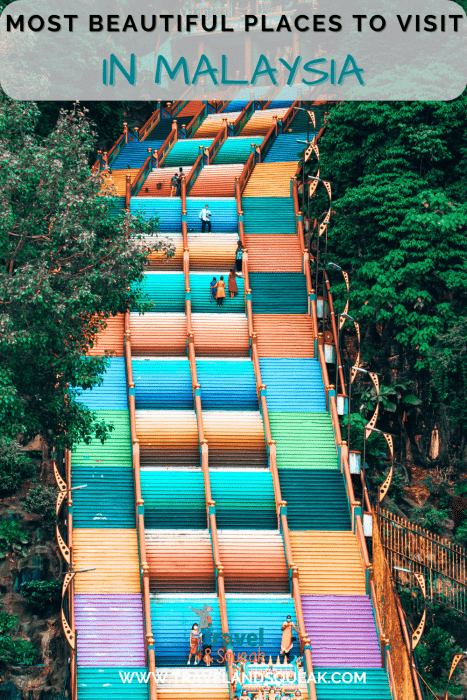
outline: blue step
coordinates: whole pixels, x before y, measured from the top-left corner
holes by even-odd
[[[198,381],[201,386],[201,398],[203,409],[208,410],[259,410],[253,364],[250,360],[230,360],[225,358],[221,360],[202,359],[196,361]]]
[[[85,405],[92,410],[104,410],[111,407],[114,410],[124,410],[128,409],[126,383],[125,360],[123,357],[113,357],[109,359],[109,365],[104,374],[102,384],[86,390],[80,395],[75,396],[76,401]]]
[[[155,141],[131,142],[123,146],[123,147],[116,159],[111,162],[111,170],[133,168],[131,169],[141,168],[148,156],[148,148],[150,148],[154,151],[157,151],[164,142],[164,140]]]
[[[188,359],[180,359],[168,360],[156,358],[148,360],[132,360],[133,373],[133,379],[135,383],[135,400],[137,409],[193,409],[193,396],[190,365]]]
[[[280,411],[326,411],[326,400],[320,365],[316,359],[282,359],[264,358],[259,360],[262,381],[267,387],[266,397],[269,410]]]
[[[207,203],[212,214],[211,218],[212,232],[216,232],[229,233],[238,232],[238,225],[237,204],[235,198],[217,197],[211,199],[208,197],[191,197],[187,198],[187,223],[188,231],[201,232],[202,223],[198,216]]]
[[[263,162],[288,162],[301,160],[299,154],[306,148],[306,144],[301,143],[297,143],[297,139],[303,141],[307,141],[307,132],[302,133],[292,134],[287,133],[278,135],[272,145],[266,156],[263,160]],[[312,130],[309,138],[312,139],[314,135]]]
[[[172,232],[174,233],[182,231],[182,216],[181,199],[168,197],[163,198],[149,197],[132,197],[130,201],[130,210],[132,214],[141,213],[146,220],[153,218],[155,216],[159,216],[159,232]]]

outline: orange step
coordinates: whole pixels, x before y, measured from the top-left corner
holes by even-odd
[[[195,234],[189,233],[188,238],[189,258],[190,270],[200,270],[209,271],[228,270],[235,267],[235,262],[238,239],[238,234]]]
[[[139,356],[145,355],[168,356],[187,356],[187,321],[184,313],[162,313],[152,312],[141,315],[134,313],[130,314],[130,326],[132,355]],[[122,328],[122,344],[123,342],[123,326]]]
[[[251,117],[240,132],[240,136],[259,135],[266,135],[266,134],[275,121],[273,116],[277,116],[280,120],[287,112],[289,108],[281,108],[277,109],[257,110]]]
[[[105,171],[102,176],[103,178],[103,184],[101,189],[101,193],[110,196],[110,195],[117,196],[126,196],[126,180],[127,176],[130,176],[131,184],[140,170],[138,169],[131,169],[129,168],[124,170],[115,170]]]
[[[200,109],[203,104],[201,101],[189,101],[182,109],[180,112],[178,112],[174,118],[178,120],[184,117],[192,117],[199,113]]]
[[[141,245],[148,248],[156,244],[167,240],[168,244],[176,247],[173,255],[169,257],[166,250],[163,249],[150,252],[148,258],[148,268],[152,270],[183,270],[183,238],[181,234],[175,233],[170,233],[167,238],[163,235],[153,236],[148,235],[141,238]]]
[[[194,335],[196,357],[217,357],[221,356],[236,357],[249,357],[249,341],[247,317],[243,314],[232,314],[201,313],[192,315],[192,327]]]
[[[208,137],[216,137],[222,126],[224,118],[228,120],[228,123],[234,122],[242,112],[220,113],[208,115],[195,133],[193,138]]]
[[[215,591],[215,577],[210,533],[206,530],[185,531],[161,530],[145,530],[147,562],[149,566],[150,585],[152,592],[194,592],[198,591],[211,592]]]
[[[288,574],[282,537],[279,532],[247,530],[219,530],[218,534],[220,559],[224,567],[226,592],[257,593],[289,593],[289,588]]]
[[[301,248],[298,236],[291,234],[266,235],[262,234],[245,235],[245,244],[248,254],[248,270],[251,272],[302,272],[302,255]]]
[[[298,565],[300,590],[301,594],[330,595],[366,595],[366,588],[364,564],[360,552],[357,537],[353,532],[331,531],[290,531],[290,539],[294,563]]]
[[[297,172],[297,162],[293,161],[291,162],[269,163],[260,163],[256,164],[251,175],[244,191],[241,197],[290,197],[291,194],[290,181]]]
[[[240,177],[244,168],[244,164],[231,164],[229,165],[207,165],[203,167],[191,191],[189,196],[231,197],[235,197],[235,178]]]
[[[73,542],[74,570],[78,571],[83,568],[96,567],[94,571],[79,573],[75,576],[75,592],[88,594],[141,593],[139,555],[136,529],[84,529],[78,528],[73,530]]]
[[[257,334],[257,345],[259,357],[290,358],[310,358],[314,357],[313,323],[311,317],[306,314],[253,314],[253,320],[254,330]]]
[[[171,192],[171,178],[176,174],[178,174],[178,167],[166,168],[158,168],[150,172],[139,192],[137,196],[144,197],[169,197]],[[188,175],[188,171],[186,171],[184,175]]]
[[[123,353],[124,323],[124,318],[123,314],[118,314],[117,316],[108,318],[106,322],[106,326],[104,330],[98,334],[93,347],[89,350],[87,354],[93,356],[100,356],[107,355],[122,357]]]
[[[199,466],[200,459],[197,422],[194,410],[136,410],[136,431],[140,446],[140,466]]]

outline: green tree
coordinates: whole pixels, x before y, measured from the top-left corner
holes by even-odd
[[[70,112],[62,111],[55,129],[39,142],[34,131],[40,111],[35,104],[17,102],[0,93],[0,331],[0,411],[3,435],[13,439],[20,433],[24,441],[40,434],[57,446],[70,446],[77,440],[88,440],[94,435],[104,440],[110,427],[96,420],[92,412],[76,400],[76,394],[100,382],[108,359],[101,357],[87,357],[86,353],[107,318],[130,308],[145,308],[140,287],[147,250],[141,236],[157,232],[157,218],[146,222],[142,217],[116,212],[111,193],[102,194],[103,181],[99,175],[90,176],[89,157],[94,145],[95,134],[85,112],[78,105]],[[156,241],[153,247],[160,248],[163,244]]]

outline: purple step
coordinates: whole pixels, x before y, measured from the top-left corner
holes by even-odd
[[[301,595],[305,627],[311,642],[312,659],[314,667],[381,668],[381,655],[371,601],[368,596],[325,596]]]
[[[78,632],[77,643],[77,653],[78,665],[94,667],[99,666],[133,666],[137,667],[146,666],[143,620],[142,598],[141,594],[128,594],[124,595],[108,594],[78,594],[74,598],[76,628]]]

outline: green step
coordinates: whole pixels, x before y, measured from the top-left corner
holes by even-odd
[[[276,441],[277,457],[277,465],[279,469],[316,469],[337,470],[339,467],[332,426],[331,418],[328,412],[282,412],[270,411],[269,415],[272,437]]]
[[[103,445],[99,439],[93,439],[87,446],[83,441],[73,448],[71,457],[73,465],[87,466],[99,464],[118,467],[132,466],[132,455],[129,412],[121,410],[117,411],[108,410],[94,411],[98,421],[104,420],[107,424],[112,423],[115,429],[109,434]]]

